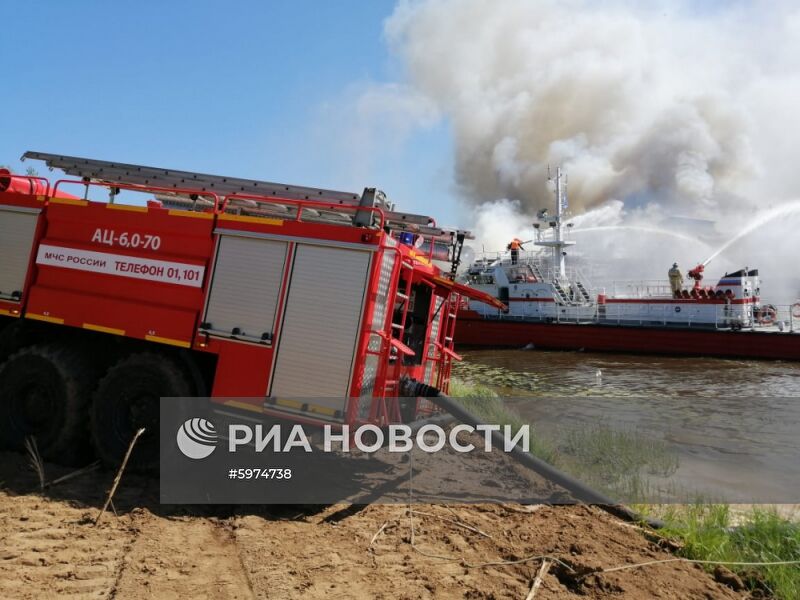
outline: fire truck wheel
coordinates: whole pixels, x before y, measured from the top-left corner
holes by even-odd
[[[10,356],[0,367],[0,445],[17,449],[23,449],[26,437],[34,438],[41,457],[63,464],[78,464],[87,458],[90,450],[87,440],[87,406],[94,380],[89,363],[77,349],[53,344],[27,347]]]
[[[138,429],[143,427],[146,431],[138,440],[129,460],[128,468],[140,471],[152,471],[157,468],[159,455],[159,402],[161,397],[185,397],[191,395],[191,385],[185,372],[169,357],[152,353],[140,353],[127,356],[111,367],[96,389],[91,410],[91,426],[93,442],[100,458],[108,465],[114,467],[119,466],[131,441]]]

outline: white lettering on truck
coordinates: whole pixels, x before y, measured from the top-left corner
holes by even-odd
[[[197,288],[201,287],[205,270],[204,266],[138,257],[52,246],[43,244],[38,249],[36,264],[41,265],[73,269],[98,273],[169,283]]]
[[[135,249],[144,249],[157,251],[161,246],[161,237],[156,235],[125,232],[118,233],[112,229],[107,229],[97,228],[91,239],[92,243]]]

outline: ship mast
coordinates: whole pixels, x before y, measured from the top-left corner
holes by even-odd
[[[547,209],[540,210],[537,215],[537,222],[533,224],[538,236],[535,245],[552,248],[552,252],[554,276],[562,279],[566,279],[566,256],[565,247],[575,245],[576,242],[565,240],[563,233],[564,221],[566,217],[567,201],[567,184],[566,177],[563,173],[561,167],[557,167],[554,185],[556,208],[555,215],[549,215]],[[549,240],[541,240],[540,229],[543,222],[553,230],[553,238]],[[548,182],[553,180],[548,170]]]

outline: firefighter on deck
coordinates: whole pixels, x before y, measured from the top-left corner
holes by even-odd
[[[682,291],[683,281],[684,281],[682,273],[678,267],[678,263],[676,262],[669,271],[668,274],[669,279],[671,288],[673,295],[677,295]]]
[[[511,256],[511,264],[516,265],[518,261],[519,251],[520,249],[524,249],[522,243],[522,241],[515,237],[508,245],[506,248],[510,250]]]

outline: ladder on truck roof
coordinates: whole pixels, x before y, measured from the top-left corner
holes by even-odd
[[[291,217],[298,205],[289,202],[281,204],[280,200],[316,202],[327,206],[311,210],[315,220],[355,225],[368,224],[359,220],[369,213],[352,210],[352,207],[377,207],[384,212],[387,225],[394,229],[414,231],[423,235],[440,237],[449,235],[450,231],[437,228],[433,217],[393,211],[394,206],[379,189],[368,188],[360,195],[356,193],[176,170],[31,151],[26,151],[20,160],[32,159],[44,161],[50,169],[58,169],[85,180],[111,184],[120,184],[212,192],[221,197],[235,194],[261,197],[265,200],[233,199],[229,204],[231,211],[254,216],[274,217],[278,216]],[[164,192],[155,193],[156,198],[168,207],[189,210],[210,207],[209,201],[192,194],[177,191],[173,194]],[[337,211],[332,205],[347,206],[348,210]]]
[[[44,161],[50,169],[59,169],[68,174],[99,181],[181,189],[196,189],[200,191],[214,192],[220,197],[230,194],[254,194],[262,196],[271,196],[299,200],[312,200],[316,198],[351,206],[358,206],[361,198],[359,194],[324,189],[275,183],[263,181],[222,176],[91,159],[31,151],[27,151],[22,155],[21,160],[32,159]]]

